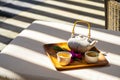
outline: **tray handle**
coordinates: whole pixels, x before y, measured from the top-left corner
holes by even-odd
[[[91,28],[90,23],[85,21],[79,20],[78,20],[74,22],[74,25],[72,31],[72,36],[74,36],[74,30],[77,23],[83,23],[87,24],[88,28],[88,38],[89,40],[91,35],[90,28]]]

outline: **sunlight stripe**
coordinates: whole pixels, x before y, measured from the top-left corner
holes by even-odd
[[[97,31],[98,30],[93,30],[92,33],[92,37],[99,40],[107,42],[112,44],[119,45],[120,45],[120,36],[115,35],[103,32]]]
[[[37,20],[39,21],[35,21],[32,23],[40,24],[51,27],[52,28],[58,29],[59,30],[66,31],[71,33],[73,26],[73,24],[70,25],[58,23],[59,22],[53,22],[41,21]]]
[[[14,79],[19,80],[26,80],[21,77],[21,76],[14,72],[10,70],[6,69],[2,67],[0,67],[0,76],[6,77],[5,78],[5,79],[9,78],[9,80],[11,79],[12,80],[16,80]],[[3,80],[2,77],[0,80],[2,79]]]
[[[12,13],[17,15],[19,11],[20,12],[23,11],[23,10],[11,8],[6,6],[6,7],[4,6],[3,8],[2,6],[2,11],[9,13],[7,14]]]
[[[6,29],[0,28],[0,35],[4,36],[8,38],[12,38],[12,39],[16,37],[18,34],[18,33],[11,31]]]
[[[64,23],[68,24],[72,24],[70,22],[61,20],[60,19],[48,17],[43,15],[33,13],[29,12],[22,12],[22,13],[18,15],[28,18],[30,18],[38,20],[51,21]],[[49,14],[47,15],[49,16]]]
[[[100,29],[103,30],[103,32],[102,32],[95,30],[91,30],[91,37],[99,40],[114,44],[116,45],[120,45],[120,37],[118,36],[106,33],[105,34],[104,29]],[[33,23],[43,24],[41,25],[46,25],[50,27],[58,29],[69,32],[71,33],[72,31],[73,25],[68,25],[59,23],[51,22],[46,22],[42,21],[40,22],[39,20],[39,23],[36,21]],[[83,28],[86,26],[82,26],[80,27],[76,27],[75,29],[75,33],[78,34],[86,35],[86,37],[88,33],[88,29],[87,28]],[[106,37],[103,37],[104,36]]]
[[[108,52],[107,55],[107,59],[108,59],[110,63],[115,65],[120,66],[120,62],[117,61],[120,61],[120,55],[115,53],[112,53]]]
[[[22,1],[20,0],[16,0],[16,2],[15,3],[11,3],[14,5],[24,7],[29,8],[33,6],[35,6],[35,4],[27,2]],[[17,3],[17,4],[16,5],[16,3]]]
[[[88,16],[80,15],[72,13],[65,11],[55,9],[47,7],[39,6],[35,6],[31,8],[35,9],[40,10],[47,12],[48,12],[48,15],[50,13],[55,14],[66,17],[76,19],[80,19],[93,23],[98,24],[104,26],[105,25],[105,21],[104,20],[96,19],[98,18],[93,18]],[[18,15],[21,15],[22,14],[23,16],[23,13],[25,18],[28,14],[29,13],[31,12],[29,12],[25,11],[20,14]],[[33,17],[34,16],[28,16],[31,17],[34,19],[35,19],[36,16]],[[13,11],[9,10],[12,11],[9,13],[15,12]],[[36,13],[31,13],[31,14],[35,14]],[[36,19],[40,19],[42,18],[38,18]],[[27,12],[27,14],[24,13]],[[9,9],[11,9],[10,7]],[[16,10],[16,9],[15,8],[15,10]],[[37,15],[38,14],[36,14],[36,15]],[[45,19],[44,18],[44,20],[45,20]]]
[[[111,34],[104,32],[104,28],[103,31],[91,30],[91,37],[98,40],[105,41],[105,42],[117,45],[120,45],[120,37],[116,35]],[[76,33],[80,33],[87,36],[88,32],[88,29],[86,29],[83,27],[76,27]],[[101,28],[101,30],[102,30],[102,29]],[[103,38],[103,36],[104,36],[104,37]]]
[[[70,22],[57,19],[52,18],[45,16],[33,13],[25,11],[21,12],[20,14],[16,14],[27,18],[37,19],[40,20],[38,19],[43,20],[52,21],[50,20],[54,21],[58,21],[63,23],[72,24]],[[29,25],[31,24],[26,22],[21,21],[18,19],[19,20],[13,19],[8,19],[5,21],[3,22],[6,23],[16,26],[16,27],[25,28]],[[9,10],[8,10],[9,13],[13,13],[15,12],[13,11],[12,11],[9,12]],[[9,8],[10,10],[13,8]],[[13,9],[16,10],[17,12],[17,9]]]
[[[7,45],[1,42],[0,43],[0,50],[4,49]]]
[[[30,24],[30,23],[19,20],[14,19],[15,18],[9,19],[8,19],[3,22],[5,23],[16,26],[17,27],[23,28],[27,28]]]
[[[80,15],[73,13],[72,13],[65,11],[52,8],[42,6],[38,5],[40,6],[37,6],[31,7],[36,10],[36,9],[40,11],[40,10],[50,13],[55,14],[66,17],[76,19],[82,19],[87,21],[90,22],[101,25],[105,26],[103,25],[105,25],[105,21],[100,19],[95,18],[88,16]]]
[[[34,51],[34,50],[26,48],[23,46],[16,45],[12,44],[11,44],[6,47],[8,48],[6,48],[1,52],[4,54],[8,54],[6,55],[12,56],[19,59],[24,60],[28,62],[32,62],[31,63],[39,65],[50,69],[50,68],[53,69],[50,67],[54,67],[50,65],[52,65],[51,62],[47,56],[42,53]],[[18,53],[17,54],[12,52],[18,52]],[[19,52],[17,51],[21,51]]]
[[[96,9],[87,8],[80,6],[73,5],[65,3],[52,0],[49,0],[44,3],[46,3],[58,6],[71,9],[85,12],[94,14],[98,15],[105,16],[105,15],[104,11],[94,10]]]
[[[59,38],[55,37],[51,35],[46,34],[32,30],[26,30],[19,35],[20,36],[32,39],[38,41],[42,42],[43,43],[51,43],[58,42],[62,42],[66,41],[66,40]],[[25,35],[24,36],[24,34],[25,34]],[[43,37],[43,38],[42,39],[42,37]]]
[[[62,73],[66,74],[77,78],[81,78],[82,80],[89,80],[90,79],[90,80],[100,80],[101,78],[102,80],[120,80],[120,78],[116,76],[112,75],[110,73],[106,73],[104,71],[103,72],[98,70],[98,71],[96,69],[94,70],[94,69],[77,69],[77,70],[62,71]],[[86,75],[89,75],[89,76],[86,76]],[[84,75],[83,73],[85,73]],[[105,69],[106,70],[106,69]],[[107,72],[107,71],[106,72]],[[73,73],[74,73],[74,74]]]
[[[94,6],[99,7],[105,8],[104,7],[104,2],[103,4],[101,3],[95,2],[88,0],[69,0],[71,1],[79,3],[81,3]]]

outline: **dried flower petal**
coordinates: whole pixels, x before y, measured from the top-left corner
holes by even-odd
[[[72,58],[80,58],[78,59],[82,58],[82,54],[81,53],[77,53],[72,50],[69,52],[72,54]]]

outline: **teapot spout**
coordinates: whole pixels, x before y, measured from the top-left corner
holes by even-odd
[[[95,46],[95,45],[98,41],[97,40],[93,40],[90,44],[91,46]]]

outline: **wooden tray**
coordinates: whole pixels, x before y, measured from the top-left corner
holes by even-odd
[[[84,59],[83,59],[79,61],[74,61],[68,65],[66,66],[62,66],[58,63],[56,53],[57,53],[53,48],[53,46],[58,46],[62,48],[64,48],[68,50],[70,50],[66,42],[60,42],[62,43],[58,43],[46,44],[43,46],[45,50],[45,52],[49,57],[57,70],[66,70],[71,69],[82,68],[96,66],[104,66],[108,64],[108,62],[102,53],[100,53],[100,51],[95,47],[90,50],[94,51],[98,51],[99,53],[99,59],[97,63],[91,64],[86,63]]]

